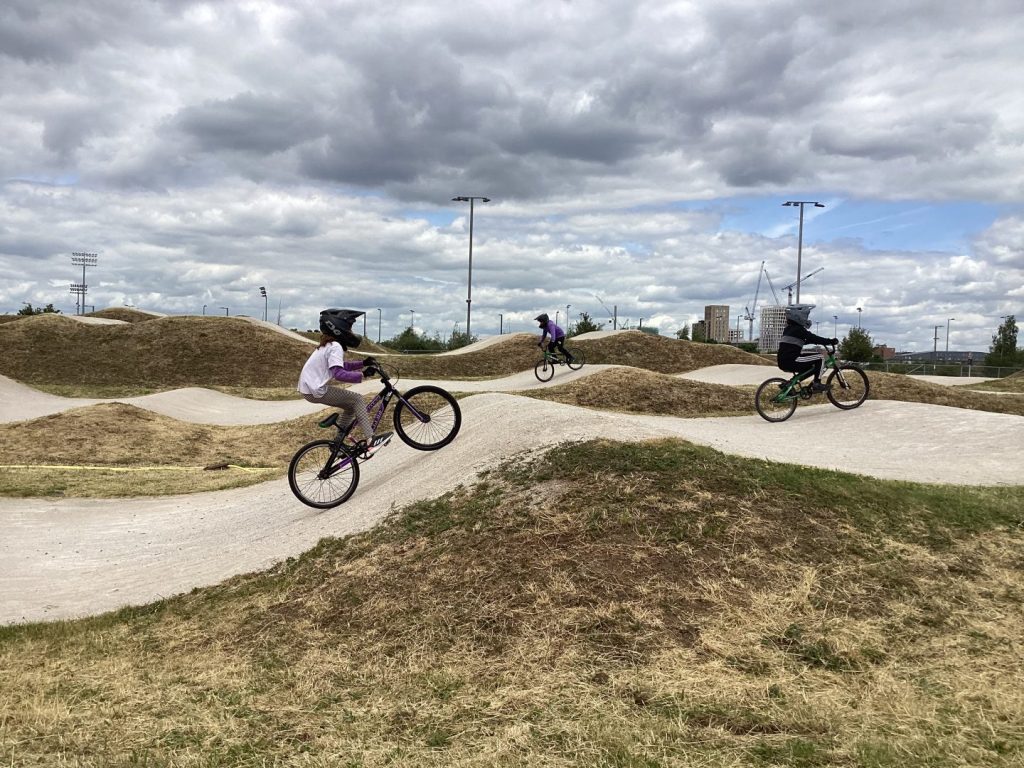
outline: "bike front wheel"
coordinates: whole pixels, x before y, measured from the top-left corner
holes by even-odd
[[[356,490],[359,480],[359,469],[356,459],[338,448],[336,442],[329,440],[318,440],[304,446],[292,457],[288,471],[289,485],[294,495],[306,505],[320,509],[328,509],[344,503]]]
[[[574,349],[572,350],[567,350],[572,360],[571,362],[567,360],[567,366],[573,371],[581,369],[585,363],[585,357],[583,352]]]
[[[534,371],[537,379],[542,382],[546,382],[551,380],[554,374],[554,364],[550,362],[546,359],[542,359],[536,363]]]
[[[766,420],[772,422],[782,422],[789,418],[795,411],[797,404],[797,399],[794,393],[783,394],[789,384],[789,380],[781,378],[772,378],[764,382],[758,387],[755,397],[755,406],[759,415]]]
[[[438,449],[450,443],[456,436],[461,426],[461,410],[455,397],[442,388],[430,385],[424,385],[409,390],[399,399],[394,412],[394,423],[395,431],[406,444],[413,448],[426,451]]]
[[[859,367],[848,364],[844,364],[837,367],[828,377],[826,383],[828,387],[827,397],[838,408],[848,410],[856,408],[862,404],[868,396],[870,389],[869,381],[865,372]]]

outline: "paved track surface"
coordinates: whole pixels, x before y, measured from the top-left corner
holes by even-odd
[[[397,440],[364,465],[360,487],[351,500],[337,509],[318,512],[294,500],[284,479],[242,489],[172,497],[107,500],[0,499],[0,624],[92,615],[129,604],[141,604],[261,568],[308,549],[324,536],[340,536],[370,528],[393,510],[418,499],[431,498],[464,483],[513,454],[563,441],[605,437],[628,440],[678,437],[740,455],[847,471],[876,477],[933,483],[998,485],[1023,483],[1024,421],[1022,417],[910,403],[871,401],[855,411],[841,412],[829,405],[802,406],[788,422],[772,425],[756,417],[684,419],[601,412],[498,393],[476,395],[462,401],[464,421],[460,436],[449,446],[433,454],[414,451]]]
[[[736,386],[757,385],[769,378],[780,376],[789,376],[773,366],[766,366],[743,364],[723,364],[708,367],[680,375],[679,378]],[[977,377],[922,376],[911,376],[915,380],[947,386],[960,386],[988,381],[992,379]]]

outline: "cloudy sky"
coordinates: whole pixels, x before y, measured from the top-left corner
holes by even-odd
[[[99,253],[87,276],[90,306],[133,306],[167,313],[263,315],[259,286],[267,287],[270,320],[311,329],[321,307],[342,306],[369,309],[368,335],[390,337],[411,323],[429,334],[466,330],[469,205],[450,201],[456,195],[492,198],[474,207],[471,331],[478,335],[531,328],[534,314],[588,311],[595,319],[657,326],[666,335],[702,316],[705,304],[727,304],[735,317],[776,299],[760,272],[762,260],[782,304],[797,272],[797,211],[786,200],[820,201],[826,207],[805,209],[803,259],[802,301],[816,303],[821,334],[861,322],[875,340],[903,350],[945,348],[948,321],[950,349],[987,350],[1002,315],[1024,316],[1024,19],[1019,0],[812,3],[778,0],[477,2],[218,2],[87,0],[71,3],[4,0],[0,19],[0,313],[47,302],[74,313],[72,251]]]

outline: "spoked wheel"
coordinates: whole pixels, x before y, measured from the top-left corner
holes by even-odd
[[[329,440],[318,440],[303,446],[292,458],[288,471],[289,485],[295,496],[305,504],[320,509],[327,509],[343,504],[355,491],[359,481],[359,468],[356,459],[338,450],[335,443]]]
[[[544,382],[551,380],[554,374],[554,364],[545,359],[543,359],[535,365],[535,376],[539,381]]]
[[[426,385],[413,388],[404,394],[397,404],[394,413],[394,425],[396,433],[409,446],[419,450],[436,450],[448,444],[455,438],[461,426],[461,412],[457,400],[448,392],[436,386]]]
[[[782,422],[789,418],[795,411],[797,404],[797,395],[790,393],[784,396],[783,393],[790,380],[779,378],[773,378],[764,382],[758,387],[755,397],[755,407],[761,417],[771,422]]]
[[[829,375],[826,382],[828,386],[827,397],[838,408],[847,410],[856,408],[862,404],[869,394],[870,388],[868,377],[863,370],[853,365],[845,364],[839,366]]]
[[[567,362],[567,366],[573,371],[581,369],[585,363],[585,357],[583,352],[574,349],[572,350],[567,350],[573,359],[572,362]]]

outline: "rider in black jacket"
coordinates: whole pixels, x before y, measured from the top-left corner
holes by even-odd
[[[819,347],[804,348],[806,344],[825,344],[833,346],[838,345],[838,339],[822,337],[810,332],[811,322],[808,316],[815,305],[798,304],[786,307],[786,323],[777,354],[778,365],[781,370],[793,373],[799,373],[802,380],[813,374],[814,379],[810,387],[813,392],[823,392],[828,388],[819,381],[824,364],[825,354]]]

